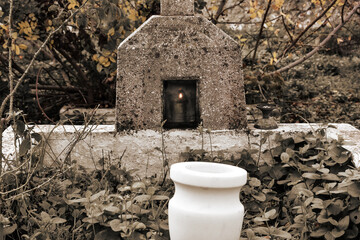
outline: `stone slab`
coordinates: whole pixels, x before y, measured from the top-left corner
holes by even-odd
[[[161,15],[164,16],[174,16],[179,15],[186,16],[190,16],[194,15],[194,0],[162,0],[160,1]]]
[[[90,169],[99,168],[98,160],[103,157],[109,158],[113,161],[117,161],[121,158],[122,164],[128,169],[139,169],[138,175],[143,176],[145,175],[150,176],[156,173],[160,175],[163,163],[162,146],[162,135],[160,131],[150,130],[117,133],[114,125],[107,125],[89,126],[86,128],[80,125],[76,126],[67,125],[54,127],[53,125],[42,125],[34,127],[34,131],[41,133],[48,138],[49,145],[46,150],[45,158],[45,162],[50,165],[63,161],[68,152],[72,150],[70,156],[72,160],[76,160],[80,165]],[[166,156],[169,160],[170,164],[184,160],[184,154],[190,149],[199,150],[203,148],[205,151],[212,152],[214,156],[227,156],[239,154],[240,150],[249,146],[249,144],[258,143],[261,136],[269,131],[254,129],[250,127],[250,135],[246,134],[244,131],[228,130],[223,130],[211,131],[211,135],[204,132],[203,137],[198,130],[172,130],[163,132],[165,151]],[[327,136],[331,139],[335,139],[344,138],[344,147],[352,152],[355,166],[360,169],[360,131],[354,127],[348,124],[333,124],[327,130]],[[291,135],[297,132],[306,132],[326,126],[319,124],[279,124],[279,129],[269,130],[274,133],[282,133]],[[14,136],[12,128],[7,128],[3,135],[3,146],[5,157],[12,158],[14,151]],[[80,138],[76,146],[71,145]]]

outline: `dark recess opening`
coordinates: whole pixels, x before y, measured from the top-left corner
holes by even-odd
[[[169,128],[196,128],[200,121],[198,101],[197,86],[197,80],[163,80],[163,120],[167,120],[163,128],[171,129]]]

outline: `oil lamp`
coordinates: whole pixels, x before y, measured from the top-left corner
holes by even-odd
[[[197,93],[197,80],[164,80],[164,93],[163,97],[164,105],[163,120],[167,120],[164,126],[166,128],[195,128],[199,122],[198,102]]]
[[[254,127],[260,129],[266,129],[266,130],[270,129],[274,129],[278,128],[276,121],[271,117],[270,116],[271,112],[276,108],[276,104],[262,103],[260,104],[258,104],[257,107],[260,111],[261,110],[263,117],[262,119],[258,119],[255,124]]]

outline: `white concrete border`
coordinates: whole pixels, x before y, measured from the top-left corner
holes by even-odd
[[[68,152],[71,150],[70,158],[87,168],[93,168],[98,160],[102,157],[109,157],[113,160],[119,160],[123,154],[122,161],[123,165],[128,169],[136,168],[140,170],[140,175],[150,175],[161,172],[163,162],[162,147],[162,137],[160,131],[148,130],[126,133],[116,133],[114,125],[106,125],[90,126],[86,129],[81,125],[65,125],[56,127],[53,125],[39,125],[34,128],[34,131],[43,134],[43,136],[48,138],[49,145],[46,149],[45,160],[46,164],[52,164],[63,161]],[[211,131],[211,146],[210,143],[210,136],[205,130],[203,136],[196,130],[172,130],[164,132],[164,138],[166,157],[170,160],[170,164],[176,162],[182,161],[184,157],[184,153],[191,149],[201,149],[203,145],[205,151],[212,151],[215,156],[238,154],[241,149],[249,146],[249,140],[253,143],[258,141],[262,134],[269,131],[290,134],[298,132],[308,132],[314,129],[323,128],[327,127],[327,136],[331,139],[338,139],[341,137],[345,140],[343,147],[352,152],[355,166],[360,169],[360,131],[354,127],[348,124],[301,124],[279,124],[279,128],[272,130],[260,130],[251,128],[251,134],[247,135],[244,131],[226,130],[217,130]],[[11,126],[3,133],[3,151],[5,156],[11,159],[14,152],[14,136]],[[80,137],[83,138],[73,147],[70,145]],[[85,137],[81,135],[85,133]]]

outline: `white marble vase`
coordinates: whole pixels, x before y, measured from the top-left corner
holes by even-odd
[[[244,208],[240,201],[239,196],[241,187],[246,184],[247,178],[247,173],[244,169],[237,167],[218,163],[200,162],[184,162],[171,165],[170,177],[175,184],[175,193],[169,204],[169,218],[170,240],[238,240],[240,236],[244,215]]]

